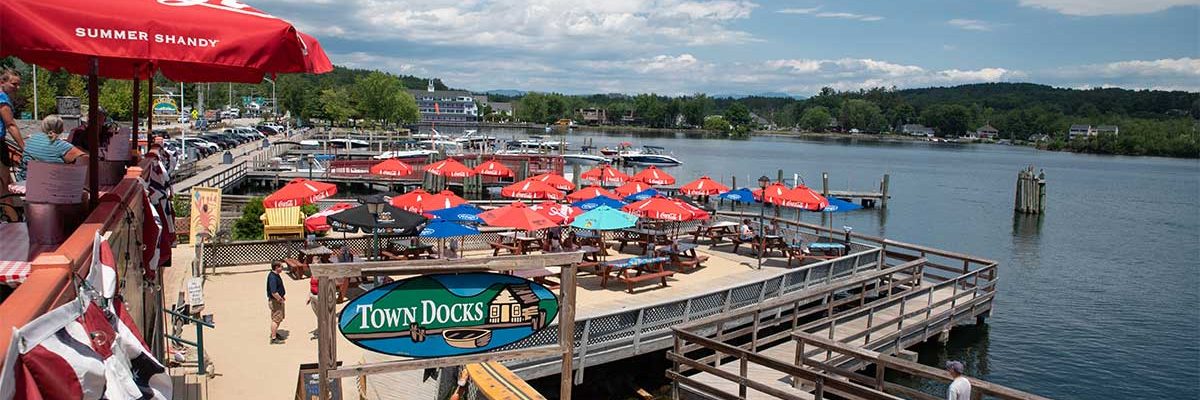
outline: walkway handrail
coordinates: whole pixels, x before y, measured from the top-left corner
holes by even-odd
[[[806,357],[802,357],[802,365],[845,377],[853,381],[873,386],[875,389],[904,396],[923,399],[936,399],[940,398],[904,386],[883,380],[887,369],[922,378],[946,382],[953,381],[948,372],[936,368],[829,339],[818,335],[801,332],[793,332],[794,339],[798,341],[797,348],[816,347],[818,352],[830,351],[876,365],[876,375],[872,377],[838,368]],[[1026,400],[1047,400],[1044,397],[975,378],[967,377],[971,384],[973,393],[1001,399]]]

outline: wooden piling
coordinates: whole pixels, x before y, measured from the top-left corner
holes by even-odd
[[[889,188],[890,174],[884,174],[883,179],[881,183],[881,192],[882,196],[880,202],[880,208],[887,208],[888,201],[889,197]]]
[[[829,177],[827,172],[822,172],[822,196],[828,198],[829,196]]]
[[[1044,212],[1045,208],[1045,176],[1044,171],[1036,172],[1032,165],[1018,172],[1016,191],[1014,198],[1014,208],[1016,212],[1027,214],[1039,214]]]

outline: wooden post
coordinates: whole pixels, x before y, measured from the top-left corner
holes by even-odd
[[[99,122],[98,74],[99,62],[97,57],[92,57],[89,61],[89,70],[87,86],[88,94],[88,117],[87,126],[88,146],[89,162],[88,166],[89,212],[97,207],[99,203],[99,141],[101,126]]]
[[[560,288],[559,343],[563,351],[560,376],[560,399],[570,399],[573,387],[574,328],[575,320],[576,264],[561,267]]]
[[[827,198],[829,197],[829,177],[827,172],[822,172],[822,195]]]
[[[887,208],[888,201],[889,197],[889,188],[890,174],[884,174],[883,179],[881,185],[882,198],[881,199],[881,208]]]
[[[334,322],[336,300],[333,281],[328,276],[319,276],[318,281],[318,302],[319,306],[317,312],[318,348],[318,371],[319,383],[318,388],[320,400],[331,400],[331,382],[329,378],[329,371],[336,368],[336,338],[334,334]]]
[[[581,166],[578,164],[572,164],[572,182],[578,189],[580,186],[580,179],[579,177],[581,173]]]

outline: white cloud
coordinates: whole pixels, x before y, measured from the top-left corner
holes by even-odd
[[[845,12],[818,12],[822,7],[814,7],[810,8],[786,8],[777,10],[776,13],[803,15],[810,15],[821,18],[826,18],[847,19],[868,22],[873,22],[882,20],[885,18],[880,16],[868,15]]]
[[[1132,60],[1058,68],[1047,75],[1075,86],[1145,88],[1151,89],[1200,91],[1200,58],[1178,58],[1176,59],[1141,60]]]
[[[1118,15],[1141,14],[1157,12],[1176,6],[1200,5],[1200,0],[1020,0],[1020,5],[1030,7],[1046,9],[1068,15],[1081,16]]]
[[[957,18],[948,20],[947,24],[966,30],[983,31],[991,31],[993,28],[992,24],[985,21],[973,19],[959,19]]]

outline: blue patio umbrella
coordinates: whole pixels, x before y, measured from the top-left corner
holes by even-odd
[[[470,235],[479,233],[478,229],[445,220],[434,220],[426,225],[420,232],[420,237],[435,238],[440,239]]]
[[[754,203],[755,201],[753,192],[747,188],[741,188],[720,194],[716,197],[723,199],[743,203]]]
[[[632,227],[637,223],[638,217],[634,215],[603,205],[599,206],[576,217],[570,226],[581,229],[600,230],[613,230],[626,229]]]
[[[478,216],[483,210],[475,206],[468,204],[463,204],[454,207],[428,212],[428,214],[433,215],[436,219],[453,222],[464,223],[473,223],[478,224],[483,222]]]
[[[572,206],[577,207],[585,211],[589,211],[597,208],[601,206],[606,206],[615,209],[619,209],[627,204],[623,201],[611,198],[601,195],[591,199],[579,201],[572,203]]]
[[[862,206],[842,199],[831,196],[827,198],[829,205],[822,210],[822,212],[846,212],[861,209]]]
[[[652,188],[630,195],[624,198],[624,200],[630,202],[634,202],[648,199],[656,196],[660,193],[656,190]]]

